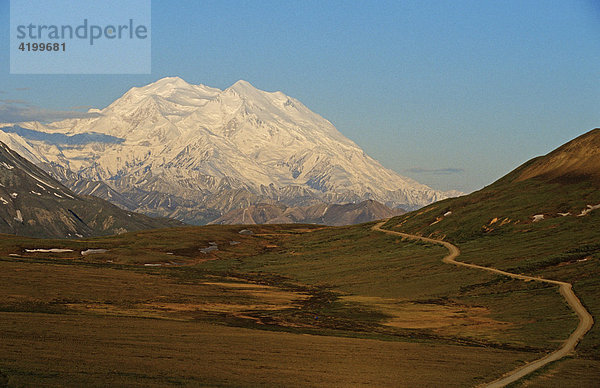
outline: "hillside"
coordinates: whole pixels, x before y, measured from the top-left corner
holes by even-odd
[[[25,236],[69,238],[116,234],[137,230],[181,225],[176,220],[156,219],[123,210],[99,198],[77,195],[43,171],[0,142],[0,232]]]
[[[460,246],[461,261],[505,270],[512,273],[532,275],[571,283],[575,292],[597,321],[600,316],[600,302],[597,297],[600,286],[600,194],[599,186],[600,166],[598,162],[600,146],[600,130],[595,128],[547,154],[529,161],[487,187],[469,195],[436,203],[415,212],[392,218],[383,228],[446,240]],[[574,359],[561,362],[560,368],[579,368],[585,365],[593,365],[597,372],[600,365],[600,329],[596,323],[577,348]],[[557,386],[563,386],[568,380],[559,375],[549,380],[558,379]]]
[[[492,184],[478,191],[466,196],[441,201],[405,216],[390,221],[388,225],[401,225],[406,230],[432,236],[437,235],[459,243],[486,236],[487,237],[531,227],[550,223],[564,225],[585,223],[598,213],[593,211],[600,202],[600,194],[598,176],[600,176],[600,129],[595,129],[582,135],[544,156],[532,159]]]
[[[600,129],[597,128],[567,143],[545,156],[534,160],[518,171],[518,175],[515,180],[518,182],[534,178],[547,181],[568,183],[586,181],[600,188]]]
[[[213,221],[209,224],[268,224],[278,223],[282,224],[291,223],[312,223],[336,226],[358,224],[392,217],[406,212],[400,209],[391,209],[380,203],[371,200],[353,204],[336,204],[330,205],[320,204],[304,207],[287,207],[281,204],[258,204],[243,209],[233,210]]]

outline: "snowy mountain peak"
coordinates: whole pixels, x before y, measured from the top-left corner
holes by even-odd
[[[273,93],[267,92],[259,89],[254,86],[249,82],[244,80],[239,80],[225,90],[234,90],[243,95],[249,94],[247,95],[257,94],[268,95]]]
[[[228,88],[224,90],[224,94],[233,94],[238,96],[246,100],[258,100],[254,102],[268,98],[271,93],[260,90],[256,88],[248,82],[243,80],[239,80]]]
[[[44,141],[18,138],[12,133],[5,133],[4,141],[27,151],[29,160],[59,166],[81,179],[104,182],[139,205],[141,210],[152,214],[171,215],[173,203],[187,204],[190,214],[178,209],[178,219],[207,219],[207,214],[219,216],[225,211],[246,207],[261,201],[281,201],[289,205],[323,203],[359,202],[365,200],[375,200],[391,207],[416,208],[447,197],[446,193],[439,192],[387,169],[370,157],[355,143],[341,134],[330,122],[310,110],[299,101],[280,92],[263,92],[242,79],[223,91],[203,85],[192,85],[178,77],[167,77],[142,87],[134,87],[94,117],[47,124],[35,123],[21,124],[25,128],[69,135],[91,133],[108,135],[119,140],[111,143],[97,141],[76,145],[47,145]]]
[[[148,85],[140,87],[136,87],[131,89],[134,93],[148,95],[163,95],[172,94],[176,90],[188,90],[193,89],[193,86],[182,79],[178,77],[166,77]]]
[[[238,81],[234,83],[231,87],[232,88],[238,90],[240,89],[257,90],[250,82],[243,80],[238,80]]]
[[[188,88],[194,86],[179,77],[164,77],[152,83],[139,87],[135,87],[131,89],[135,90],[148,92],[161,91],[159,90],[178,88]]]
[[[138,103],[146,97],[155,96],[161,97],[184,105],[194,105],[200,100],[212,99],[222,92],[221,90],[203,85],[193,85],[178,77],[166,77],[145,86],[132,88],[109,106],[134,105]]]
[[[171,84],[183,86],[191,85],[181,78],[177,76],[173,76],[171,77],[165,77],[153,83],[155,85],[160,84],[164,85],[165,84]]]

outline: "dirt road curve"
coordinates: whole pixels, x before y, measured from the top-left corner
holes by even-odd
[[[385,221],[375,225],[372,229],[374,230],[407,238],[419,240],[445,246],[451,253],[442,259],[444,263],[452,264],[490,272],[526,281],[535,281],[554,284],[559,286],[560,293],[565,299],[571,308],[575,311],[579,318],[579,323],[577,327],[559,349],[539,359],[526,364],[514,370],[507,373],[502,377],[483,386],[490,388],[503,387],[541,368],[547,364],[566,356],[574,350],[577,344],[591,328],[593,324],[593,319],[591,315],[585,308],[572,290],[572,285],[569,283],[512,273],[489,267],[460,262],[455,260],[460,254],[459,248],[452,244],[444,241],[393,231],[381,229]]]

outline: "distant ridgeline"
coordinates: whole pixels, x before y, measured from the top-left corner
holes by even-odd
[[[83,145],[91,143],[101,143],[118,144],[122,143],[124,139],[104,134],[91,132],[72,135],[67,135],[59,133],[47,133],[21,127],[17,125],[2,127],[1,130],[7,133],[14,133],[28,140],[41,141],[51,144],[58,145]]]

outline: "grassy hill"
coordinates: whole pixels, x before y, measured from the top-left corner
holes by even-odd
[[[600,316],[600,302],[598,295],[600,284],[600,206],[600,167],[600,129],[595,129],[575,139],[547,155],[531,160],[491,185],[468,196],[442,201],[415,212],[388,220],[385,228],[445,239],[460,246],[462,252],[460,260],[503,269],[512,272],[530,274],[572,283],[575,291],[594,317]],[[600,372],[600,330],[597,323],[579,346],[575,358],[564,363],[594,364],[596,377]]]

